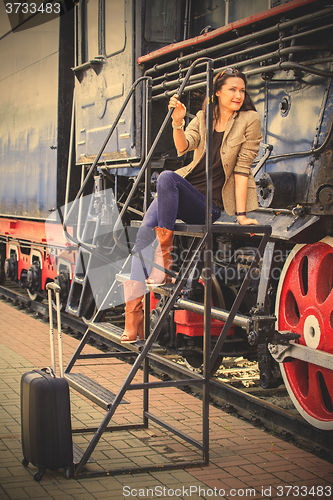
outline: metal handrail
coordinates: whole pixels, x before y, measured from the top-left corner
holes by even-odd
[[[200,50],[195,53],[191,53],[180,57],[177,57],[170,61],[160,64],[156,64],[151,68],[147,70],[145,74],[151,76],[157,71],[164,71],[175,65],[177,66],[192,60],[194,56],[205,57],[209,54],[218,50],[225,50],[249,41],[258,40],[258,37],[263,37],[275,33],[279,33],[286,29],[295,25],[299,25],[304,22],[311,21],[311,22],[316,18],[324,17],[333,13],[333,7],[330,6],[325,9],[290,20],[278,23],[268,28],[265,28],[258,32],[247,34],[219,44],[214,44],[214,46]],[[309,33],[305,31],[298,35],[303,37]],[[280,42],[284,41],[283,35]],[[291,35],[293,39],[296,35]],[[230,57],[228,53],[226,57]]]
[[[106,137],[102,145],[81,186],[75,198],[72,203],[71,207],[66,216],[62,224],[65,235],[67,239],[74,243],[91,252],[97,254],[97,256],[101,256],[102,260],[109,262],[111,261],[97,252],[95,253],[94,250],[97,247],[94,245],[90,245],[77,239],[70,235],[67,229],[67,224],[77,202],[82,195],[86,186],[88,182],[92,176],[96,166],[100,159],[116,127],[134,92],[139,83],[144,81],[151,82],[151,77],[147,76],[143,76],[136,80],[133,84],[130,91],[127,96],[119,112]],[[143,160],[143,157],[140,162],[140,164]]]
[[[117,237],[117,229],[121,223],[122,218],[129,205],[130,202],[145,172],[163,132],[168,124],[174,110],[170,108],[159,130],[137,177],[127,198],[115,224],[114,236],[114,240],[118,247],[130,253],[128,254],[135,256],[146,263],[154,266],[159,269],[163,270],[168,274],[174,277],[177,276],[172,271],[166,270],[160,266],[139,254],[135,253],[130,249],[121,244]],[[176,93],[180,98],[186,86],[186,85],[192,74],[196,66],[205,62],[212,67],[213,61],[209,58],[202,58],[193,62],[191,66],[189,67],[180,87]],[[212,74],[211,76],[211,83],[207,82],[207,103],[212,107],[212,100],[209,95],[212,94]],[[207,126],[212,127],[212,114],[210,118],[207,112]],[[212,140],[211,133],[207,133],[207,140]],[[207,200],[207,207],[210,206],[209,201],[210,194]],[[211,208],[206,210],[211,214]],[[207,191],[209,191],[208,186],[208,181],[207,184]],[[207,71],[207,76],[211,72]],[[210,159],[212,154],[210,153]]]
[[[80,246],[84,249],[108,264],[114,265],[112,260],[96,250],[96,246],[84,242],[70,235],[67,230],[67,222],[73,211],[75,204],[82,195],[87,184],[90,179],[97,164],[108,142],[132,95],[137,85],[142,81],[146,80],[151,83],[151,77],[145,76],[140,78],[134,83],[119,112],[97,155],[86,176],[74,200],[65,220],[63,222],[63,229],[66,236],[70,241]],[[128,246],[124,246],[119,240],[117,236],[117,229],[121,226],[121,222],[124,215],[151,160],[153,154],[164,130],[168,124],[174,109],[170,109],[167,114],[143,163],[129,194],[115,223],[113,233],[114,241],[119,248],[147,263],[161,269],[165,269],[139,254],[135,253]],[[212,91],[213,70],[212,66],[214,62],[209,58],[200,58],[192,63],[188,69],[185,77],[178,91],[180,98],[196,66],[206,62],[209,68],[206,75],[210,75],[211,82],[207,82],[207,128],[212,126],[212,101],[211,97]],[[207,184],[206,227],[208,230],[207,221],[211,216],[211,190],[208,186],[211,182],[207,177]],[[207,141],[212,140],[211,135],[207,129]],[[172,271],[166,270],[164,271],[172,276],[177,276]],[[211,158],[211,152],[209,153],[210,147],[207,147],[207,155]],[[207,158],[207,166],[210,160]]]

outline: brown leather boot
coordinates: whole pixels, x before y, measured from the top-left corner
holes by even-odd
[[[173,261],[171,253],[173,248],[173,231],[169,230],[165,228],[155,227],[156,235],[159,242],[158,246],[156,250],[155,255],[154,262],[162,267],[167,270],[172,270]],[[171,282],[171,277],[162,270],[153,267],[152,271],[149,277],[145,282],[149,285],[157,285]]]
[[[144,314],[142,308],[142,301],[146,288],[144,283],[132,280],[129,280],[123,283],[125,303],[125,329],[123,334],[120,339],[123,343],[133,343],[137,341],[137,334],[139,334],[139,339],[144,340]]]

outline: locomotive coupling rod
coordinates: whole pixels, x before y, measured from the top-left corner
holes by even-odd
[[[184,298],[179,298],[174,305],[180,309],[184,309],[195,313],[203,315],[204,313],[204,305]],[[236,314],[233,321],[233,325],[241,327],[249,332],[251,328],[252,322],[252,318],[241,314]],[[218,308],[212,307],[211,310],[211,314],[212,318],[225,322],[229,315],[229,311],[223,310]]]
[[[282,345],[268,344],[268,348],[270,353],[275,360],[280,363],[291,361],[293,359],[298,359],[312,364],[318,366],[332,370],[333,366],[333,356],[332,354],[302,345],[297,344],[293,341],[290,341],[289,345]]]

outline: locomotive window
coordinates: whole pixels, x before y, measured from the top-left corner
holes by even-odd
[[[110,55],[123,50],[125,45],[125,0],[114,0],[111,2],[107,0],[105,3],[105,49],[106,55]]]
[[[86,6],[87,18],[87,38],[88,46],[87,48],[88,52],[87,57],[87,61],[99,54],[98,39],[98,22],[99,4],[98,0],[87,0]]]
[[[206,28],[212,29],[216,29],[220,27],[225,25],[225,0],[208,0],[204,1],[200,0],[193,0],[192,3],[192,16],[191,35],[192,37],[197,36]]]
[[[228,4],[228,23],[237,21],[238,20],[243,19],[250,16],[268,9],[270,8],[270,0],[255,0],[251,1],[247,0],[229,0]]]
[[[145,33],[145,37],[148,42],[158,42],[171,43],[176,41],[176,0],[151,0],[146,3],[146,14]]]

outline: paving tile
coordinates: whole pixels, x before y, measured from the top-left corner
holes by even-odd
[[[10,500],[10,498],[4,490],[0,484],[0,500]]]
[[[26,499],[31,498],[25,490],[21,487],[14,487],[6,488],[5,486],[5,490],[6,494],[10,497],[8,498],[17,500],[21,499]]]

